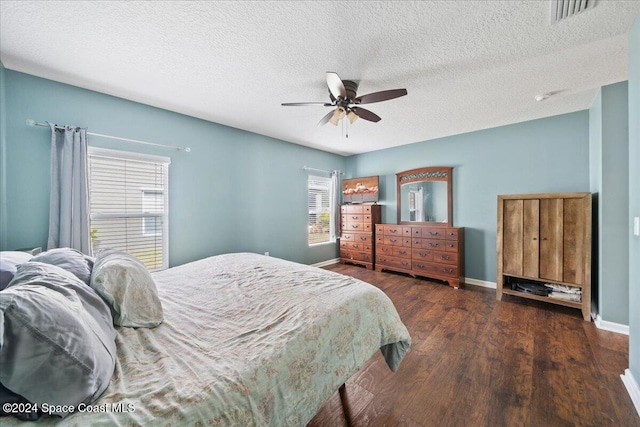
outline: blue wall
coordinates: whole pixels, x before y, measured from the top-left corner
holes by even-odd
[[[396,223],[396,191],[395,174],[401,171],[424,166],[453,166],[453,193],[454,225],[465,227],[465,277],[492,282],[496,282],[496,252],[497,196],[501,194],[511,194],[589,191],[589,150],[588,111],[573,113],[428,141],[348,157],[347,170],[351,177],[380,175],[381,201],[383,208],[383,223]]]
[[[594,196],[595,207],[594,214],[594,269],[592,280],[595,284],[593,296],[596,300],[597,311],[603,320],[620,324],[628,325],[629,269],[628,224],[629,198],[628,194],[629,180],[628,156],[629,152],[628,137],[629,126],[628,113],[628,82],[605,86],[600,89],[590,110],[591,181],[590,188]]]
[[[629,175],[629,259],[629,327],[630,331],[629,346],[629,358],[630,370],[636,381],[640,381],[640,237],[633,235],[632,226],[634,217],[640,217],[640,15],[638,15],[630,31],[629,40]]]
[[[7,241],[7,206],[6,171],[6,102],[5,69],[2,63],[0,61],[0,251],[2,248],[2,243]]]
[[[191,153],[181,152],[89,137],[90,145],[169,156],[172,160],[170,171],[169,249],[171,266],[225,252],[250,251],[260,253],[268,251],[274,256],[309,264],[336,258],[339,252],[336,244],[307,247],[307,173],[301,169],[303,165],[328,170],[345,170],[346,161],[344,157],[312,149],[87,90],[8,70],[3,70],[6,101],[6,169],[6,193],[7,201],[6,220],[8,225],[7,236],[0,241],[1,249],[46,245],[48,221],[50,133],[45,127],[28,127],[24,122],[29,119],[88,127],[93,132],[174,145],[191,147]]]

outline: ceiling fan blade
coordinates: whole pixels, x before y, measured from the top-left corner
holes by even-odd
[[[333,106],[333,104],[324,102],[297,102],[293,103],[283,103],[280,105],[285,106],[307,106],[316,105],[329,106]]]
[[[357,107],[352,107],[351,110],[352,111],[358,116],[363,119],[366,120],[373,122],[377,122],[381,120],[379,116],[372,112],[363,108]]]
[[[407,89],[395,89],[393,90],[389,90],[371,93],[355,98],[354,102],[358,104],[363,104],[374,103],[388,100],[396,98],[407,95]]]
[[[346,90],[342,81],[339,77],[336,72],[326,72],[326,78],[328,87],[331,93],[336,99],[341,98],[346,98]]]
[[[334,114],[335,110],[332,110],[327,114],[318,122],[317,126],[321,126],[329,122],[329,121],[332,117]]]

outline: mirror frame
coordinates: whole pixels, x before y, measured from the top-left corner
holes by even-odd
[[[423,167],[400,172],[396,174],[397,180],[397,224],[410,225],[421,225],[453,227],[452,184],[452,167]],[[443,181],[447,183],[447,197],[448,215],[447,222],[428,222],[406,221],[401,221],[401,185],[416,182],[427,182],[429,181]]]

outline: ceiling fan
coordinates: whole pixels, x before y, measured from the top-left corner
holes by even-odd
[[[380,102],[396,98],[407,95],[407,89],[395,89],[376,92],[360,96],[356,96],[356,92],[358,87],[358,83],[350,80],[341,80],[337,73],[333,72],[326,72],[326,78],[331,102],[308,102],[282,103],[281,106],[300,106],[321,105],[327,107],[335,107],[335,109],[328,113],[318,122],[318,126],[322,126],[328,122],[336,126],[342,118],[347,117],[350,123],[352,123],[359,118],[373,122],[377,122],[381,120],[379,116],[369,110],[359,107],[359,105]]]

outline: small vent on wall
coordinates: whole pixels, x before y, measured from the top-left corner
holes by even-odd
[[[551,7],[550,10],[550,23],[553,24],[583,11],[589,8],[593,8],[595,4],[595,0],[550,0]]]

